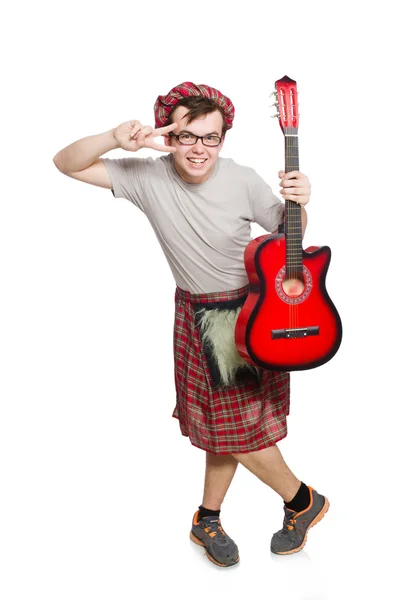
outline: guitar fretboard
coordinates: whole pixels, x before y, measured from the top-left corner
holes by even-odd
[[[285,200],[285,206],[286,210],[285,219],[286,255],[286,278],[303,279],[302,250],[302,231],[301,210],[300,205],[290,200]],[[297,128],[285,128],[285,172],[299,171],[299,156]]]

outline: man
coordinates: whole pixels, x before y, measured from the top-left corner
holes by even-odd
[[[107,132],[81,139],[62,150],[53,159],[60,172],[79,180],[110,189],[114,196],[128,199],[146,214],[162,247],[176,282],[174,344],[175,381],[177,397],[173,416],[179,419],[181,431],[194,445],[206,451],[206,468],[203,500],[194,516],[190,535],[192,540],[206,548],[208,558],[221,567],[235,565],[239,559],[238,546],[223,530],[220,520],[220,509],[237,467],[241,463],[283,498],[285,515],[282,529],[272,536],[271,551],[278,554],[289,554],[301,550],[305,544],[308,529],[319,521],[328,510],[329,501],[296,477],[285,463],[276,443],[287,435],[286,417],[289,413],[289,374],[260,370],[245,362],[237,352],[233,335],[237,316],[248,294],[248,279],[244,263],[244,251],[250,240],[250,222],[256,222],[269,232],[275,232],[284,219],[284,205],[254,170],[219,157],[227,132],[233,125],[234,107],[230,99],[210,86],[184,82],[156,100],[154,107],[156,130],[133,119]],[[280,170],[281,196],[301,204],[303,229],[307,221],[305,207],[310,197],[310,184],[306,176],[296,171],[286,174]],[[133,153],[145,147],[169,153],[156,159],[100,159],[101,155],[118,147]],[[164,145],[157,144],[155,138],[164,135]]]

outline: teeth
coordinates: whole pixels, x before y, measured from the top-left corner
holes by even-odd
[[[201,163],[205,162],[205,159],[187,159],[194,163]]]

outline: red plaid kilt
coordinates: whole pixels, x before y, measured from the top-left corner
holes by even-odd
[[[273,445],[287,435],[287,427],[286,418],[289,413],[290,378],[288,373],[259,370],[259,377],[251,375],[229,387],[214,386],[208,362],[205,355],[199,327],[195,318],[195,305],[241,299],[243,302],[248,293],[248,285],[237,290],[213,293],[195,294],[176,288],[175,300],[174,347],[175,383],[176,389],[176,406],[172,415],[179,420],[181,433],[189,438],[193,445],[214,454],[246,453],[259,450]]]

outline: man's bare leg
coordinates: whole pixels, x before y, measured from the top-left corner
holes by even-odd
[[[202,505],[206,508],[212,510],[219,510],[238,466],[238,461],[231,455],[216,455],[206,452],[206,466],[204,490]]]
[[[301,485],[301,481],[295,476],[286,464],[277,446],[275,445],[262,450],[249,453],[233,453],[232,456],[240,463],[259,478],[263,482],[269,486],[281,496],[285,502],[289,502],[293,499]]]

